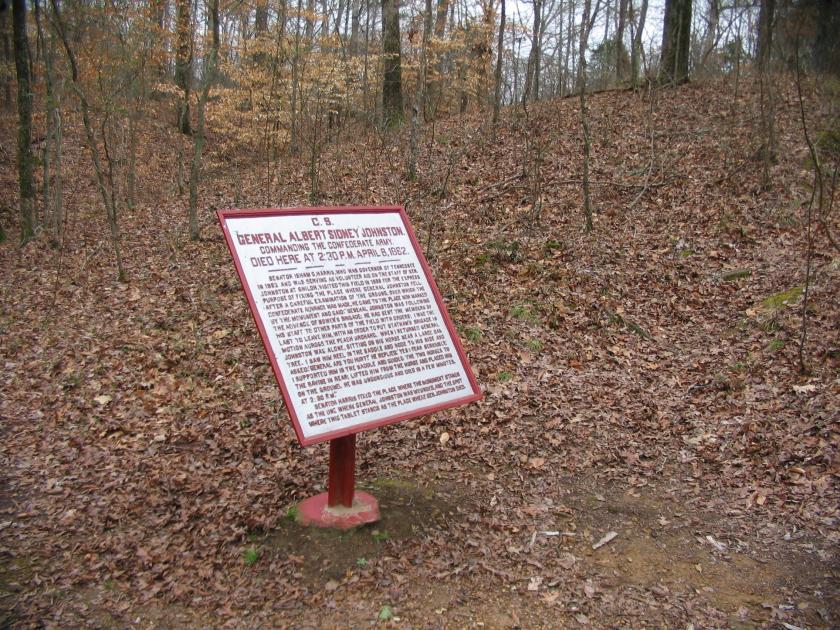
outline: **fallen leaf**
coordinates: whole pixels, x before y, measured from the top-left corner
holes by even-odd
[[[558,562],[563,569],[569,570],[573,568],[577,561],[577,559],[572,553],[568,552],[563,552],[559,555]]]
[[[545,603],[550,605],[554,604],[560,595],[559,591],[550,591],[552,592],[547,592],[542,595],[542,599]]]

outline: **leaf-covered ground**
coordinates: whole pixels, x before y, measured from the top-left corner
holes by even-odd
[[[480,403],[360,435],[358,481],[382,500],[383,522],[345,535],[301,529],[288,518],[290,506],[324,487],[328,449],[298,447],[215,218],[213,208],[304,205],[309,199],[308,157],[286,158],[269,184],[264,163],[211,151],[202,197],[202,242],[186,240],[186,199],[177,195],[174,142],[167,111],[146,123],[139,173],[140,201],[120,217],[129,282],[119,284],[79,129],[69,125],[66,155],[67,236],[63,248],[41,238],[19,249],[14,234],[1,246],[0,362],[0,627],[352,627],[379,623],[417,627],[835,627],[840,621],[837,572],[840,379],[840,256],[821,232],[816,232],[805,350],[808,373],[799,370],[806,244],[804,217],[812,179],[793,90],[784,91],[778,106],[780,149],[769,190],[760,189],[755,94],[742,85],[736,101],[731,83],[716,83],[650,92],[592,96],[594,232],[582,232],[580,121],[575,98],[506,113],[495,139],[480,116],[442,121],[424,131],[417,182],[404,179],[406,137],[367,136],[354,128],[325,149],[320,168],[321,204],[405,204],[486,396]],[[5,199],[15,199],[13,157],[3,152]],[[806,111],[814,128],[826,123],[826,108],[811,94]],[[13,147],[14,119],[5,115],[3,145]]]

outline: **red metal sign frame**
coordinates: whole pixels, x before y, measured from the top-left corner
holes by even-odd
[[[217,215],[251,311],[285,403],[297,437],[303,447],[400,422],[480,400],[483,396],[474,375],[423,253],[403,206],[373,206],[369,207],[312,207],[217,210]],[[463,369],[469,381],[472,393],[462,397],[427,406],[310,437],[305,437],[288,389],[275,356],[265,327],[259,315],[258,309],[236,250],[231,233],[227,226],[227,219],[271,216],[302,215],[367,214],[373,213],[398,213],[435,299],[436,304]]]

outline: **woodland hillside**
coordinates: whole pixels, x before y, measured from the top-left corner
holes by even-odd
[[[596,95],[592,98],[594,228],[585,233],[580,190],[580,139],[576,99],[560,99],[504,112],[493,142],[482,114],[449,118],[423,131],[416,181],[406,180],[401,163],[407,136],[354,133],[328,144],[322,157],[320,187],[322,204],[405,204],[486,395],[481,403],[360,435],[359,481],[381,497],[383,527],[338,537],[302,532],[285,518],[289,507],[325,484],[326,449],[297,446],[212,209],[307,204],[310,179],[302,160],[284,160],[270,191],[260,165],[231,157],[213,134],[208,137],[209,172],[202,190],[201,241],[188,240],[187,202],[177,191],[171,127],[150,124],[138,160],[137,203],[120,216],[126,281],[118,282],[105,220],[82,148],[78,120],[67,128],[67,225],[61,245],[41,236],[20,248],[12,237],[2,247],[3,609],[7,625],[72,626],[350,626],[397,617],[411,627],[488,627],[773,625],[829,627],[837,620],[838,253],[813,217],[807,312],[804,297],[809,248],[807,214],[814,176],[803,136],[796,88],[787,77],[778,104],[779,157],[764,191],[753,148],[756,94],[746,82],[736,99],[727,81]],[[810,89],[804,94],[806,118],[816,130],[830,115]],[[591,546],[612,530],[619,536],[594,552]],[[539,174],[527,156],[539,142]],[[10,169],[4,169],[7,195],[14,195]],[[825,214],[825,229],[837,229],[836,215]],[[541,203],[533,204],[534,181],[539,180]]]
[[[723,12],[712,32],[742,33],[755,49],[721,36],[704,59],[703,38],[695,32],[686,77],[643,45],[636,53],[650,62],[633,69],[631,33],[619,38],[615,64],[574,31],[557,52],[551,30],[533,30],[544,52],[515,54],[502,28],[503,69],[494,81],[491,50],[475,45],[476,20],[448,21],[427,46],[456,46],[449,52],[421,54],[423,35],[434,27],[431,10],[403,17],[404,76],[413,77],[388,116],[385,61],[366,74],[368,31],[353,22],[358,2],[342,3],[334,39],[303,50],[288,47],[321,37],[298,2],[296,31],[274,17],[247,44],[281,41],[277,49],[237,49],[236,7],[210,0],[200,15],[209,20],[192,50],[99,28],[82,3],[41,6],[38,55],[6,76],[10,95],[34,69],[34,98],[0,112],[0,366],[0,627],[352,628],[372,625],[429,628],[721,627],[830,628],[840,624],[838,569],[840,487],[840,215],[834,205],[840,149],[840,87],[785,19],[764,54],[754,28],[761,11]],[[480,402],[359,434],[358,485],[380,499],[382,521],[344,534],[303,528],[294,521],[296,503],[325,488],[327,445],[299,447],[215,214],[216,208],[404,205],[485,396]],[[489,2],[487,27],[496,36],[496,5]],[[200,57],[202,73],[179,64]]]

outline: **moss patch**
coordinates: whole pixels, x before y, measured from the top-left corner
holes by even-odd
[[[727,271],[722,274],[722,279],[726,281],[733,281],[751,276],[752,272],[750,269],[735,269],[733,270]]]
[[[804,287],[800,286],[796,286],[784,291],[772,295],[768,297],[762,302],[762,306],[768,310],[779,310],[790,305],[798,299],[803,293]]]

